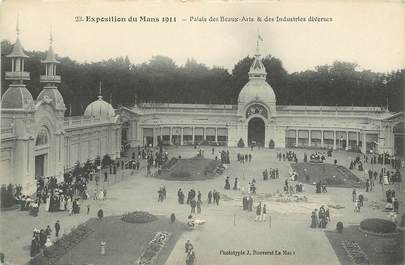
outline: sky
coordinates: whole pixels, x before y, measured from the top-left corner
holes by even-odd
[[[19,16],[20,38],[25,50],[48,50],[51,26],[54,41],[53,46],[56,53],[63,57],[67,56],[79,62],[92,62],[122,56],[128,56],[132,63],[138,64],[146,61],[156,54],[170,57],[179,65],[184,64],[189,57],[209,66],[219,66],[231,70],[238,61],[248,55],[253,56],[255,52],[258,32],[263,39],[260,43],[262,55],[270,54],[280,59],[288,72],[305,71],[319,65],[330,64],[337,60],[357,63],[363,69],[384,72],[405,68],[405,2],[346,1],[330,2],[312,1],[308,2],[298,1],[222,1],[213,2],[188,0],[149,2],[137,0],[96,1],[86,0],[72,0],[68,2],[61,0],[7,0],[0,3],[0,37],[14,43],[16,36],[16,21]],[[110,17],[157,17],[161,20],[162,16],[175,17],[176,23],[150,22],[101,23],[75,22],[75,16]],[[266,18],[285,17],[318,17],[331,18],[332,22],[258,22],[256,17]],[[190,21],[190,16],[197,17],[235,17],[239,19],[243,16],[253,18],[254,22],[204,22]]]

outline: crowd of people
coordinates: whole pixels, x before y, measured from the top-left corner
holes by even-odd
[[[280,162],[281,160],[284,161],[291,161],[298,162],[297,156],[296,156],[295,152],[294,152],[290,150],[288,150],[288,151],[284,153],[280,152],[277,152],[277,158]]]
[[[237,161],[241,163],[249,162],[249,164],[252,160],[252,155],[251,153],[247,154],[245,154],[237,153]]]
[[[323,183],[322,182],[320,179],[317,183],[316,181],[316,190],[315,188],[316,193],[321,193],[325,192],[326,194],[327,190],[326,185],[327,184]]]
[[[33,228],[33,234],[31,242],[30,251],[30,256],[33,257],[37,255],[46,248],[52,246],[53,244],[52,239],[51,241],[52,230],[49,225],[44,229]],[[61,228],[61,226],[59,220],[57,220],[54,226],[55,230],[55,235],[58,239]]]
[[[386,153],[378,154],[373,154],[369,157],[368,155],[364,155],[364,158],[366,162],[370,162],[372,164],[389,165],[394,169],[398,170],[405,167],[405,160],[401,159],[398,157],[392,156],[388,154],[390,153],[384,152]]]
[[[286,179],[285,178],[283,189],[284,193],[285,193],[291,196],[294,194],[302,192],[304,192],[304,185],[301,183],[296,181],[296,179],[291,177]]]
[[[249,194],[244,196],[243,195],[242,202],[242,207],[243,211],[245,211],[252,212],[253,210],[253,199],[251,195]]]
[[[187,197],[186,204],[189,204],[191,209],[190,214],[196,214],[194,213],[200,214],[201,212],[201,208],[203,203],[202,198],[202,194],[199,190],[197,193],[194,189],[190,189],[187,194]],[[214,204],[219,205],[220,197],[221,197],[219,192],[214,189],[215,190],[210,190],[207,195],[207,203],[210,204]],[[185,204],[184,200],[185,196],[184,193],[181,188],[179,188],[177,193],[178,199],[178,203],[181,204]]]
[[[310,161],[313,162],[324,162],[326,159],[326,157],[324,153],[320,152],[316,152],[310,155]],[[308,154],[304,153],[304,162],[307,162],[307,155]]]
[[[208,193],[208,204],[214,203],[213,204],[219,205],[220,197],[221,197],[219,192],[214,189],[212,192],[211,189]]]
[[[361,161],[360,156],[358,156],[354,159],[356,160],[351,160],[350,162],[349,169],[351,169],[351,170],[355,168],[359,170],[359,171],[363,171],[364,170],[363,166],[363,162]]]
[[[220,160],[223,165],[224,164],[230,164],[230,161],[229,150],[221,150],[223,151],[219,151],[217,156],[215,156],[215,160],[221,159]],[[215,152],[215,150],[213,147],[212,149],[212,153],[214,156]]]
[[[310,227],[313,228],[326,228],[327,225],[330,220],[330,216],[329,209],[324,209],[326,208],[322,205],[319,209],[314,209],[314,211],[312,211],[311,218],[311,223]]]
[[[45,209],[50,212],[67,211],[71,214],[80,214],[81,200],[89,199],[88,183],[94,179],[96,182],[100,181],[96,166],[81,170],[79,174],[72,169],[64,174],[64,181],[60,182],[54,177],[38,180],[36,195],[34,199],[29,196],[21,194],[21,190],[16,196],[18,198],[23,211],[29,210],[34,216],[38,215],[39,204],[45,204]],[[168,160],[168,153],[146,148],[138,148],[138,152],[132,152],[132,158],[127,161],[114,162],[110,168],[110,174],[116,174],[117,168],[139,170],[141,159],[147,160],[147,175],[150,175],[150,167],[161,168]],[[201,214],[203,201],[202,194],[199,190],[191,189],[187,192],[187,199],[181,187],[177,192],[178,204],[188,204],[190,208],[190,214]],[[368,177],[365,183],[365,193],[375,190],[374,183],[380,174],[380,183],[384,183],[384,173],[387,177],[389,184],[402,181],[399,170],[393,171],[388,170],[379,172],[372,170],[368,170]],[[52,244],[50,237],[52,231],[48,225],[46,229],[35,229],[31,245],[31,256],[37,255],[43,248]],[[257,191],[255,178],[251,177],[245,195],[246,182],[242,184],[242,211],[253,212],[255,195]],[[329,209],[323,206],[312,211],[310,228],[326,228],[330,218]],[[283,189],[285,193],[290,195],[304,191],[304,185],[298,182],[298,174],[293,171],[285,180]],[[259,222],[266,221],[268,209],[265,203],[259,202],[255,208],[255,221]],[[354,207],[354,212],[359,212],[364,203],[365,197],[354,188],[352,192]],[[399,203],[394,190],[388,189],[386,193],[386,201],[392,205],[393,212],[398,212]],[[279,168],[266,168],[262,173],[264,182],[270,179],[279,179]],[[278,161],[298,161],[296,153],[290,150],[285,152],[277,152]],[[223,150],[217,152],[212,148],[212,155],[223,164],[229,164],[229,151]],[[207,203],[219,205],[221,195],[216,189],[208,190]],[[231,178],[227,175],[224,186],[224,190],[240,190],[240,184],[237,176],[233,180],[233,186],[231,186]],[[187,240],[186,247],[186,264],[193,264],[195,257],[192,244]],[[350,162],[349,168],[363,170],[363,162],[368,162],[358,157]],[[245,154],[237,153],[237,160],[241,163],[252,162],[252,153]],[[158,202],[163,202],[166,198],[166,186],[161,186],[158,190]],[[325,161],[325,153],[317,152],[310,155],[310,160]],[[319,181],[315,185],[316,193],[327,192],[326,185]],[[93,199],[105,199],[107,190],[99,188]],[[394,159],[386,157],[386,164],[396,168],[401,163]],[[384,157],[375,155],[369,159],[371,163],[380,163]],[[54,230],[57,238],[61,226],[58,221],[59,228]],[[303,161],[307,163],[307,156],[305,152]],[[203,151],[199,150],[199,154],[203,155]],[[106,182],[107,174],[104,179]]]
[[[261,202],[260,201],[256,208],[256,214],[255,221],[261,221],[259,222],[266,221],[266,212],[267,214],[266,204],[263,204],[263,207]]]
[[[269,170],[267,169],[264,170],[262,174],[263,176],[263,180],[265,181],[271,179],[278,179],[279,177],[279,169],[277,168],[270,168]]]

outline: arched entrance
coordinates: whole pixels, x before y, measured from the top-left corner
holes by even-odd
[[[49,142],[49,138],[50,134],[47,127],[43,126],[42,125],[40,129],[38,132],[37,136],[35,140],[35,178],[41,178],[47,175],[48,164]]]
[[[248,145],[251,146],[251,145],[258,146],[264,146],[265,144],[265,124],[263,119],[261,118],[255,117],[251,119],[250,120],[248,124]]]
[[[405,156],[405,125],[404,123],[400,123],[393,127],[394,141],[394,155],[401,156]]]

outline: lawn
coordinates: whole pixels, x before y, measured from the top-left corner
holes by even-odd
[[[315,182],[321,181],[322,183],[332,187],[349,187],[347,188],[356,187],[360,187],[361,183],[358,182],[359,179],[349,170],[342,166],[337,166],[332,164],[322,163],[317,164],[309,163],[292,163],[291,165],[292,169],[298,173],[298,181],[300,182],[313,184]]]
[[[174,180],[202,180],[216,176],[215,169],[222,163],[216,160],[197,157],[194,158],[186,159],[180,159],[173,165],[169,169],[160,171],[162,172],[158,177],[165,179]]]
[[[370,264],[377,265],[388,265],[403,264],[404,258],[403,253],[405,253],[404,244],[404,232],[397,236],[391,237],[385,237],[370,235],[365,236],[362,232],[359,231],[358,226],[344,227],[342,235],[334,231],[325,231],[326,235],[336,254],[339,260],[342,265],[352,265],[353,263],[340,243],[344,240],[354,241],[357,242],[361,249],[366,255]]]
[[[93,230],[95,231],[84,239],[60,259],[58,260],[57,264],[89,264],[108,265],[112,264],[131,265],[135,263],[149,243],[158,231],[165,231],[173,234],[160,253],[154,264],[157,265],[163,265],[166,261],[180,236],[185,228],[184,224],[179,222],[171,223],[168,218],[162,216],[158,216],[157,220],[149,223],[136,224],[123,222],[120,216],[104,217],[101,221],[94,218],[84,223]],[[100,255],[100,241],[106,241],[106,256]]]

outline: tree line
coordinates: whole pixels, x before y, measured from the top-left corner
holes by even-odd
[[[236,104],[239,93],[242,88],[248,81],[248,72],[254,58],[247,56],[236,63],[231,73],[223,67],[209,67],[192,59],[188,60],[184,65],[177,65],[171,58],[158,55],[143,63],[137,64],[131,63],[127,56],[91,63],[79,63],[67,57],[59,57],[58,74],[62,75],[62,83],[58,86],[67,107],[66,115],[82,115],[87,105],[97,99],[99,82],[102,81],[102,97],[116,108],[120,106],[133,106],[135,102],[160,102],[183,103],[218,104]],[[277,105],[314,105],[333,106],[337,105],[352,106],[389,106],[390,111],[404,111],[404,100],[405,68],[388,73],[380,73],[367,70],[359,70],[359,66],[355,63],[335,61],[332,65],[321,65],[312,70],[290,73],[286,71],[280,59],[268,55],[264,57],[263,62],[268,74],[267,81],[273,88],[277,98]],[[31,72],[31,80],[27,82],[27,87],[35,99],[44,86],[39,81],[39,76],[44,73],[44,67],[40,62],[46,57],[46,52],[36,51],[25,51],[31,57],[26,60],[25,70]],[[4,57],[12,51],[12,44],[8,41],[1,41],[1,63],[2,75],[11,68],[10,60]],[[2,79],[2,94],[7,89],[8,83]]]

